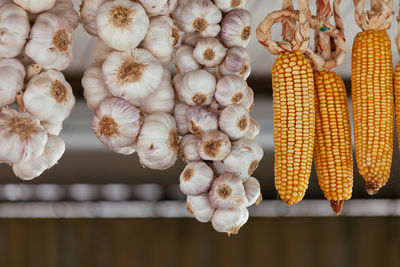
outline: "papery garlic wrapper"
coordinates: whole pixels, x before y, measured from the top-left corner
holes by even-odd
[[[29,82],[23,96],[24,105],[27,110],[28,111],[36,116],[42,121],[53,123],[60,122],[68,117],[75,103],[75,98],[73,94],[72,89],[68,82],[65,79],[63,73],[53,70],[49,70],[33,77]]]
[[[174,11],[178,4],[178,0],[139,0],[139,1],[145,9],[149,16],[166,15],[168,15]]]
[[[97,31],[100,38],[109,46],[117,50],[124,51],[136,48],[141,41],[145,38],[149,25],[149,19],[144,9],[140,4],[127,0],[118,0],[114,1],[107,1],[100,6],[97,12],[96,19]]]
[[[40,124],[39,119],[26,112],[18,112],[9,108],[3,108],[0,113],[0,161],[6,162],[10,164],[36,157],[42,154],[47,140],[47,134],[44,128]]]
[[[216,87],[215,98],[218,103],[223,106],[228,106],[232,104],[242,104],[245,100],[247,93],[247,85],[246,81],[242,78],[232,74],[226,76],[219,80]]]
[[[228,12],[234,9],[240,8],[244,8],[245,4],[246,4],[246,0],[214,0],[215,5],[223,12]]]
[[[215,77],[211,74],[204,70],[195,70],[184,74],[180,89],[175,87],[186,104],[191,105],[200,105],[202,106],[211,104],[215,90],[216,85],[216,81]]]
[[[250,41],[251,27],[251,16],[250,12],[244,9],[235,9],[227,14],[223,19],[221,25],[221,31],[220,35],[223,42],[227,47],[239,46],[246,47]]]
[[[217,161],[222,161],[230,153],[231,149],[231,143],[228,136],[225,134],[216,130],[210,130],[201,134],[198,141],[197,149],[202,159],[206,160]]]
[[[180,189],[184,194],[189,195],[199,195],[208,192],[210,186],[213,179],[214,174],[211,168],[204,162],[199,161],[197,162],[192,162],[188,163],[183,171],[180,176]]]
[[[51,123],[47,122],[41,122],[41,125],[44,127],[48,134],[54,135],[58,136],[60,134],[63,127],[62,122]]]
[[[97,37],[98,35],[97,31],[96,18],[97,12],[99,8],[106,0],[82,0],[82,2],[80,8],[81,23],[85,30],[90,34]]]
[[[196,60],[193,55],[193,47],[187,45],[183,45],[177,49],[175,59],[175,66],[178,71],[178,72],[183,73],[189,72],[195,70],[197,70],[201,68],[201,66]]]
[[[199,136],[204,132],[210,130],[218,130],[218,114],[217,112],[210,109],[198,106],[194,106],[189,109],[187,113],[187,120],[189,124],[189,131],[193,134],[197,136]]]
[[[233,104],[223,109],[220,114],[219,121],[219,126],[221,130],[228,135],[231,140],[235,140],[245,136],[249,128],[250,124],[250,116],[248,110],[242,106],[237,104]]]
[[[254,139],[257,137],[260,131],[260,124],[255,120],[251,118],[250,121],[250,125],[248,130],[245,136],[244,136],[245,138]]]
[[[51,9],[54,5],[56,1],[57,0],[13,0],[14,2],[26,10],[32,13],[37,13],[45,11]]]
[[[234,46],[228,50],[226,56],[224,60],[220,66],[220,70],[223,75],[234,74],[246,79],[248,78],[251,72],[250,56],[249,52],[245,48],[238,46]]]
[[[189,134],[187,134],[180,140],[179,145],[179,154],[182,160],[188,162],[196,161],[200,161],[202,159],[201,158],[197,150],[197,145],[198,139],[195,135]]]
[[[73,4],[71,0],[57,0],[54,6],[47,12],[50,12],[64,19],[75,29],[79,26],[80,18],[78,12],[74,9]]]
[[[246,197],[248,201],[248,205],[246,206],[250,206],[254,204],[258,205],[262,198],[260,187],[260,185],[257,179],[253,177],[249,177],[243,182],[244,190],[245,188]]]
[[[219,232],[224,232],[228,234],[229,235],[234,234],[238,234],[238,233],[240,229],[247,221],[249,217],[249,214],[247,208],[243,208],[245,209],[237,210],[216,210],[213,216],[212,220],[212,224],[214,229]]]
[[[13,58],[7,59],[9,58],[0,59],[0,109],[4,107],[13,103],[18,92],[22,90],[24,86],[24,81],[26,73],[25,68],[22,63],[18,60]]]
[[[92,63],[87,68],[82,79],[82,85],[84,89],[84,95],[87,103],[90,109],[95,110],[100,104],[103,100],[109,97],[112,97],[111,93],[109,92],[105,83],[103,79],[103,75],[101,67],[101,64],[96,63]]]
[[[197,62],[203,65],[208,67],[212,67],[221,64],[225,57],[226,53],[226,49],[218,39],[210,37],[206,38],[200,40],[195,47],[193,51],[193,55]]]
[[[187,120],[187,113],[190,108],[190,106],[184,103],[177,103],[174,110],[174,117],[176,121],[178,132],[180,136],[184,136],[185,134],[189,133],[189,124]]]
[[[215,207],[214,209],[209,201],[208,194],[200,194],[202,195],[194,196],[187,196],[186,208],[189,214],[200,222],[201,222],[205,223],[210,221],[215,211]]]

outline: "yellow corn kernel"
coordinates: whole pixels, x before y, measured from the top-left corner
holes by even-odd
[[[290,205],[297,203],[303,198],[308,185],[309,178],[311,170],[314,145],[315,125],[314,86],[313,70],[308,59],[299,50],[292,53],[286,52],[280,54],[273,65],[272,75],[273,97],[273,110],[274,114],[273,123],[274,128],[275,170],[275,185],[281,198]]]
[[[398,62],[395,68],[394,81],[395,109],[396,127],[398,139],[398,144],[400,149],[400,62]]]

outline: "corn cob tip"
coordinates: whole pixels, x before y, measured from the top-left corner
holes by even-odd
[[[380,189],[383,186],[379,183],[375,182],[367,182],[366,185],[366,190],[369,195],[373,195],[377,193]]]
[[[335,213],[337,215],[341,215],[339,214],[343,211],[342,210],[344,204],[344,200],[340,200],[336,201],[335,200],[331,200],[330,203],[332,209]]]

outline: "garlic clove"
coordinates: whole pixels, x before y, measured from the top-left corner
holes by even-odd
[[[258,122],[252,118],[250,120],[250,125],[248,130],[245,136],[243,137],[248,138],[254,140],[258,135],[260,131],[260,126]]]
[[[132,100],[145,97],[157,91],[161,82],[164,70],[162,66],[157,59],[153,57],[151,53],[144,49],[140,48],[137,48],[132,50],[121,52],[115,51],[110,53],[102,66],[104,80],[112,95],[128,100]]]
[[[243,208],[245,209],[237,210],[216,210],[213,216],[212,221],[212,225],[215,230],[219,232],[224,232],[228,234],[229,235],[233,234],[237,234],[242,226],[246,223],[249,217],[249,214],[247,208]]]
[[[93,49],[93,56],[95,63],[103,63],[107,58],[109,54],[113,51],[114,51],[113,49],[106,45],[107,44],[100,39],[97,39]]]
[[[134,144],[139,133],[140,132],[141,124],[140,110],[137,108],[131,105],[125,100],[118,98],[107,98],[101,102],[95,112],[95,115],[92,121],[92,130],[101,143],[110,149],[118,153],[123,149]]]
[[[60,134],[63,127],[62,122],[52,123],[45,122],[41,122],[41,125],[44,127],[48,134],[54,135],[57,136]]]
[[[219,131],[215,130],[210,130],[202,133],[199,138],[197,145],[197,149],[202,159],[206,160],[217,161],[222,161],[230,153],[231,149],[231,143],[227,135]]]
[[[176,121],[178,132],[180,136],[183,136],[189,133],[189,124],[187,120],[187,113],[190,108],[190,106],[184,103],[179,103],[175,106],[174,113],[174,117]]]
[[[192,162],[188,163],[183,171],[180,176],[180,189],[184,194],[189,195],[199,195],[208,192],[210,186],[213,179],[214,174],[211,168],[204,162],[199,161],[197,162]]]
[[[242,104],[244,101],[247,94],[247,85],[246,81],[242,78],[238,76],[231,74],[226,76],[219,80],[216,86],[215,98],[220,105],[224,106],[228,106],[232,104]]]
[[[258,205],[262,199],[260,185],[257,179],[253,177],[248,177],[243,183],[243,184],[245,191],[246,197],[248,201],[248,205],[246,206],[250,206],[254,204]]]
[[[55,4],[56,0],[13,0],[15,3],[23,8],[27,11],[31,12],[32,13],[38,13],[51,9]]]
[[[248,50],[242,47],[238,46],[234,46],[228,50],[226,56],[224,60],[220,66],[220,70],[223,75],[234,74],[246,79],[248,78],[251,72],[250,54],[249,54]]]
[[[203,106],[211,104],[215,90],[216,85],[216,81],[215,77],[211,74],[204,70],[194,70],[184,74],[182,82],[180,88],[176,88],[186,104],[191,105],[196,105]]]
[[[13,103],[15,100],[17,93],[23,89],[24,85],[24,81],[26,73],[25,68],[22,63],[18,60],[14,58],[4,58],[0,60],[0,108],[4,107]]]
[[[33,77],[29,82],[23,96],[24,105],[27,111],[37,116],[40,120],[52,123],[60,122],[68,117],[75,103],[75,98],[73,94],[72,89],[68,82],[65,79],[63,73],[53,70],[49,70]]]
[[[244,8],[245,4],[246,4],[246,0],[214,0],[215,5],[223,12],[225,12],[225,13],[238,8]]]
[[[193,217],[197,219],[198,221],[203,223],[208,222],[211,220],[215,211],[210,202],[207,194],[200,194],[202,195],[194,196],[187,196],[186,208],[189,214]]]
[[[187,121],[189,124],[189,131],[196,136],[199,136],[206,131],[211,130],[218,130],[218,116],[217,112],[214,111],[200,106],[192,106],[187,112]]]
[[[184,45],[191,46],[193,49],[202,38],[203,40],[203,36],[198,32],[187,32],[189,33],[184,33],[181,38],[181,43],[182,47]]]
[[[139,0],[140,3],[144,8],[149,16],[166,15],[168,15],[174,11],[178,4],[178,0]]]
[[[211,203],[213,207],[217,209],[228,210],[237,210],[242,209],[246,207],[248,203],[245,193],[245,190],[241,178],[235,174],[231,173],[225,173],[213,180],[209,193],[209,198]]]
[[[81,21],[82,25],[86,31],[87,32],[91,35],[97,37],[98,35],[97,30],[96,19],[97,11],[99,8],[106,0],[82,0],[82,2],[80,8],[80,13]]]
[[[80,19],[79,16],[78,12],[74,9],[73,4],[71,0],[57,0],[54,6],[47,12],[50,12],[64,19],[75,29],[79,26]]]
[[[92,63],[86,70],[82,79],[82,85],[84,89],[84,96],[88,105],[91,110],[96,110],[102,101],[107,98],[112,97],[111,93],[109,92],[105,83],[103,79],[103,75],[101,67],[101,64],[97,63]]]
[[[178,72],[182,73],[189,72],[195,70],[197,70],[201,68],[201,66],[196,60],[193,55],[193,48],[187,45],[183,45],[177,49],[175,59],[175,66]]]
[[[180,140],[179,145],[179,154],[181,159],[186,162],[200,161],[202,159],[201,158],[197,150],[197,145],[198,139],[195,135],[189,134],[187,134]]]
[[[96,23],[98,35],[107,45],[117,50],[124,51],[136,48],[141,41],[145,38],[149,25],[149,19],[142,5],[128,0],[116,0],[114,1],[108,1],[102,4],[98,9],[96,17]]]
[[[250,41],[251,29],[251,23],[252,21],[250,12],[244,9],[235,9],[227,14],[223,19],[221,23],[221,30],[220,35],[223,42],[225,46],[230,47],[237,46],[246,47]]]
[[[250,117],[249,113],[247,109],[241,105],[236,104],[232,104],[224,108],[220,114],[219,119],[219,126],[222,132],[228,135],[231,140],[236,140],[246,135],[250,125]]]
[[[216,38],[208,37],[210,38],[205,38],[200,40],[195,47],[193,51],[193,55],[197,62],[203,65],[208,67],[212,67],[221,64],[225,57],[226,53],[226,49],[220,41]]]
[[[164,170],[174,165],[177,159],[178,149],[178,137],[175,119],[169,114],[157,112],[145,117],[142,128],[137,143],[137,153],[143,166],[153,169],[160,170]]]

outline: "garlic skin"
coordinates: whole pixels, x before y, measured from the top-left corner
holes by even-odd
[[[214,3],[221,11],[226,13],[232,10],[239,8],[244,8],[245,4],[246,4],[246,0],[214,0]]]
[[[99,106],[96,110],[92,122],[92,130],[101,143],[113,151],[118,152],[123,148],[125,148],[134,144],[140,131],[141,125],[141,120],[140,111],[138,108],[134,107],[124,100],[119,98],[107,98],[101,102]]]
[[[220,72],[219,67],[219,65],[211,67],[204,67],[203,69],[205,70],[214,76],[216,79],[218,81],[223,78],[223,76]]]
[[[211,203],[213,207],[217,209],[228,210],[236,210],[244,208],[248,205],[248,200],[246,199],[245,190],[242,181],[240,177],[232,173],[225,173],[213,180],[209,193],[209,198]]]
[[[189,124],[187,120],[187,113],[190,108],[190,106],[184,103],[179,103],[175,106],[174,113],[174,117],[176,121],[177,127],[178,132],[180,136],[183,136],[189,133]]]
[[[47,12],[50,12],[64,19],[75,29],[79,26],[80,19],[79,16],[78,12],[74,9],[73,4],[71,0],[56,0],[56,2],[54,6]]]
[[[220,68],[221,73],[224,75],[234,74],[246,79],[248,78],[251,72],[250,54],[245,48],[238,46],[234,46],[228,50],[225,58],[223,62],[221,63]]]
[[[193,55],[197,62],[203,65],[208,67],[212,67],[221,64],[225,57],[226,53],[226,49],[220,41],[216,38],[208,37],[210,38],[205,38],[200,40],[195,47],[193,51]]]
[[[231,143],[227,135],[219,131],[215,130],[209,130],[200,135],[197,145],[197,149],[199,153],[201,158],[205,160],[217,161],[221,161],[227,157],[231,150]]]
[[[41,65],[45,69],[53,69],[61,71],[69,67],[73,57],[74,33],[74,28],[65,20],[52,13],[47,12],[40,15],[36,20],[31,30],[30,39],[26,45],[25,50],[26,55],[27,55],[37,63]]]
[[[243,183],[244,188],[247,200],[248,200],[248,205],[246,206],[250,206],[254,204],[258,205],[262,199],[260,185],[257,179],[253,177],[248,177]]]
[[[122,147],[122,148],[116,150],[115,152],[116,152],[123,155],[130,155],[136,152],[136,143],[133,143],[135,144],[126,147]]]
[[[27,13],[21,8],[13,4],[6,4],[0,8],[0,30],[1,34],[0,51],[0,58],[5,57],[16,57],[20,53],[24,46],[29,35],[30,30],[30,26]]]
[[[54,135],[48,135],[48,139],[43,152],[40,156],[13,164],[12,168],[16,176],[24,180],[30,180],[35,178],[39,176],[46,170],[54,166],[64,153],[65,151],[65,144],[62,138]]]
[[[197,145],[198,139],[195,135],[189,134],[187,134],[180,140],[179,145],[179,154],[181,159],[187,163],[195,161],[199,161],[202,159],[201,158],[197,150]]]
[[[151,94],[156,92],[160,85],[162,78],[164,69],[157,59],[147,50],[141,48],[137,48],[132,50],[121,52],[115,51],[110,53],[102,66],[104,80],[112,95],[128,100],[133,100],[146,97]]]
[[[185,32],[198,32],[204,37],[216,37],[220,31],[221,28],[218,23],[222,20],[222,14],[220,10],[209,0],[199,0],[197,1],[190,1],[182,10],[180,16],[180,22]]]
[[[201,39],[203,39],[203,36],[198,32],[187,32],[183,34],[181,38],[181,45],[186,45],[190,46],[194,48]]]
[[[193,47],[187,45],[183,45],[177,49],[175,57],[175,66],[178,72],[183,73],[189,72],[195,70],[201,69],[201,65],[197,62],[193,55]]]
[[[149,16],[166,15],[168,15],[174,11],[178,4],[178,0],[139,0],[140,3],[144,8]]]
[[[187,121],[189,124],[189,131],[196,136],[199,136],[206,131],[211,130],[218,130],[218,113],[210,109],[199,106],[194,106],[189,109],[187,113]]]
[[[101,64],[96,63],[92,63],[87,68],[82,79],[82,85],[84,89],[84,96],[88,106],[92,110],[96,110],[102,101],[107,98],[112,97],[111,93],[109,92],[103,79],[102,69],[101,68]]]
[[[215,98],[218,103],[223,106],[228,106],[232,104],[241,104],[245,99],[247,92],[247,84],[244,79],[240,77],[235,75],[230,74],[226,76],[219,80],[216,86]]]
[[[20,6],[27,11],[28,11],[32,13],[38,13],[51,9],[54,5],[56,1],[57,0],[13,0],[16,4]]]
[[[106,0],[82,0],[80,8],[80,13],[81,21],[82,25],[86,31],[87,32],[91,35],[97,37],[98,35],[97,31],[96,18],[97,12],[99,8]]]
[[[184,75],[183,73],[179,73],[174,76],[172,81],[174,89],[175,89],[176,94],[179,101],[184,102],[184,99],[181,93],[182,92],[183,80]]]
[[[113,51],[115,51],[104,43],[101,39],[97,39],[93,49],[93,58],[96,64],[97,63],[103,63],[107,58],[109,54]]]
[[[196,105],[203,106],[211,104],[215,90],[216,85],[216,81],[215,77],[211,74],[204,70],[194,70],[196,71],[191,71],[184,74],[181,86],[181,88],[176,88],[179,92],[185,103],[189,105]]]
[[[47,134],[44,128],[40,124],[39,119],[26,112],[18,112],[9,108],[3,108],[0,113],[0,161],[6,162],[12,164],[23,160],[27,160],[38,156],[42,154],[47,140]]]
[[[246,93],[243,99],[240,104],[250,111],[253,109],[254,103],[254,94],[253,90],[249,87],[247,87]]]
[[[214,172],[219,176],[226,172],[224,164],[220,161],[216,161],[212,162],[214,168]]]
[[[62,122],[52,123],[45,122],[41,122],[41,125],[44,127],[48,134],[54,135],[57,136],[60,134],[63,127]]]
[[[214,174],[211,168],[205,163],[201,161],[196,162],[192,162],[188,163],[183,171],[180,176],[180,189],[184,194],[193,196],[202,194],[208,192],[210,186],[213,179]]]
[[[124,51],[136,48],[145,37],[149,26],[149,19],[142,5],[128,0],[117,0],[113,1],[108,1],[102,4],[98,9],[96,17],[96,24],[99,37],[110,47],[117,50]]]
[[[250,120],[250,125],[248,130],[245,136],[243,137],[248,138],[254,140],[258,135],[260,131],[260,126],[258,122],[252,118]]]
[[[181,29],[183,29],[181,18],[181,15],[184,8],[187,4],[191,2],[191,0],[179,0],[176,7],[171,14],[172,18],[173,18],[176,25]]]
[[[22,90],[24,86],[24,81],[26,74],[25,68],[23,64],[18,60],[14,58],[4,58],[0,60],[0,109],[4,107],[13,103],[18,92]]]
[[[250,12],[244,9],[235,9],[227,14],[223,19],[221,23],[221,30],[220,35],[223,42],[227,47],[239,46],[243,47],[247,47],[250,40],[251,30],[251,23],[252,21]]]
[[[209,222],[212,218],[216,209],[212,207],[207,194],[200,194],[202,195],[194,196],[187,196],[186,208],[189,214],[200,222],[205,223],[205,222]]]
[[[240,229],[247,221],[249,217],[249,214],[247,208],[244,208],[240,210],[216,210],[213,216],[212,221],[212,225],[215,230],[219,232],[224,232],[228,234],[229,236],[232,234],[238,234],[238,233]]]
[[[52,123],[61,122],[69,116],[72,109],[75,104],[75,99],[70,84],[65,79],[63,73],[53,70],[49,70],[33,77],[29,82],[23,96],[23,99],[26,110],[39,118],[40,120]]]
[[[141,164],[146,167],[157,170],[164,170],[174,165],[177,159],[178,149],[178,143],[179,143],[175,120],[171,115],[158,112],[145,117],[142,128],[137,143],[137,152],[139,156]]]
[[[232,104],[222,110],[220,114],[219,121],[219,126],[221,130],[228,135],[231,140],[236,140],[246,135],[250,125],[250,116],[248,110],[244,107],[240,105],[236,104]]]
[[[158,16],[150,19],[150,22],[147,34],[143,41],[142,40],[141,46],[151,52],[153,56],[160,60],[161,65],[167,65],[172,61],[173,57],[173,53],[178,42],[179,38],[179,31],[170,17],[166,16]]]

